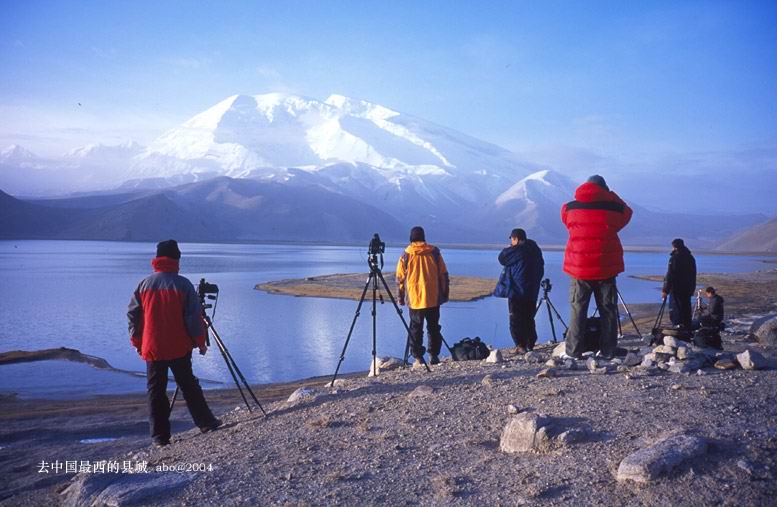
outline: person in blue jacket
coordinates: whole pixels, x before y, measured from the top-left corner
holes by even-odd
[[[541,250],[534,240],[528,239],[526,233],[523,229],[517,228],[512,230],[510,236],[511,246],[503,249],[499,255],[498,260],[504,268],[494,293],[495,296],[508,298],[509,318],[509,325],[512,338],[516,346],[514,352],[522,354],[533,349],[537,339],[535,323],[536,304],[541,282],[544,275],[544,261]]]

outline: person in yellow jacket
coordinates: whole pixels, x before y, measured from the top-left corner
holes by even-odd
[[[430,365],[438,364],[443,338],[439,322],[440,316],[440,305],[448,301],[449,293],[449,277],[445,263],[439,249],[425,242],[425,230],[418,226],[412,228],[410,235],[410,244],[397,263],[396,278],[399,289],[399,305],[407,303],[410,313],[410,341],[411,353],[416,360],[422,358],[426,350],[423,346],[423,326],[425,320],[427,325]]]

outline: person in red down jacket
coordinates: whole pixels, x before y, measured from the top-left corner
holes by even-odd
[[[208,406],[199,383],[192,370],[192,350],[197,347],[202,356],[206,353],[206,331],[202,318],[202,307],[192,283],[186,278],[178,274],[181,254],[176,240],[161,241],[157,246],[157,255],[151,263],[155,273],[142,280],[135,291],[128,308],[130,342],[147,364],[147,385],[150,429],[154,445],[160,447],[170,444],[169,400],[166,391],[168,380],[168,369],[172,370],[175,380],[183,395],[194,422],[202,432],[212,431],[221,425],[221,421],[215,418]]]
[[[633,210],[615,193],[610,191],[603,177],[594,175],[576,189],[574,200],[564,205],[561,210],[561,220],[570,232],[565,251],[563,270],[572,277],[569,292],[571,310],[570,323],[566,338],[566,355],[580,360],[585,349],[584,336],[591,294],[594,295],[601,317],[601,333],[599,347],[599,355],[607,360],[613,358],[617,344],[617,322],[618,318],[616,276],[624,270],[623,249],[617,233],[630,222]]]

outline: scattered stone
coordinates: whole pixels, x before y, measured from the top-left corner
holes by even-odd
[[[750,329],[750,334],[755,337],[756,340],[763,345],[772,347],[777,345],[777,314],[773,314],[754,321]]]
[[[664,362],[660,362],[656,365],[658,369],[665,370],[669,370],[670,366],[668,363]]]
[[[592,372],[598,369],[599,365],[596,359],[592,357],[589,357],[586,361],[586,366],[588,370]]]
[[[377,376],[373,370],[374,366],[377,366],[377,374],[379,375],[381,371],[389,371],[397,369],[402,365],[402,360],[398,358],[394,357],[376,357],[375,363],[374,365],[371,358],[370,363],[368,377],[372,377]]]
[[[678,374],[690,374],[690,372],[694,370],[691,366],[682,362],[676,362],[669,365],[667,371]]]
[[[651,368],[655,366],[655,360],[654,362],[655,354],[651,353],[652,354],[645,355],[640,366],[646,368]]]
[[[553,368],[546,368],[542,370],[536,375],[536,377],[541,378],[552,378],[557,376],[557,370]]]
[[[557,367],[563,365],[563,363],[560,358],[552,357],[547,361],[546,360],[545,366],[550,367]]]
[[[676,348],[666,345],[659,345],[655,347],[653,351],[656,354],[657,358],[659,354],[663,354],[671,356],[674,356]],[[673,337],[669,337],[667,338],[671,338]]]
[[[500,450],[507,453],[525,452],[545,447],[549,439],[546,427],[550,424],[550,420],[546,417],[538,414],[525,412],[512,417],[510,419],[503,431],[500,440]]]
[[[542,362],[544,358],[543,355],[538,352],[534,351],[528,351],[524,356],[524,360],[528,363],[533,364],[537,364]]]
[[[488,363],[502,363],[503,361],[503,357],[501,351],[498,349],[493,349],[488,356],[485,361]]]
[[[325,385],[325,387],[330,388],[344,387],[346,383],[346,379],[335,379],[334,382],[331,381]]]
[[[494,377],[492,375],[488,374],[481,379],[481,384],[485,386],[490,386],[494,385],[495,381]]]
[[[674,358],[674,354],[665,353],[661,352],[657,352],[659,353],[654,353],[655,357],[655,361],[658,363],[664,363],[668,362]]]
[[[672,390],[679,390],[683,388],[684,387],[680,384],[673,384],[671,387]]]
[[[684,360],[689,358],[690,354],[688,347],[684,346],[679,346],[676,352],[676,357],[681,360]]]
[[[746,349],[745,351],[737,355],[736,358],[737,362],[746,370],[760,370],[768,367],[767,360],[759,353],[750,349]]]
[[[742,469],[744,471],[749,475],[754,475],[755,471],[755,469],[751,463],[745,460],[738,460],[736,464],[738,468]]]
[[[696,372],[697,377],[698,376],[702,376],[706,374],[705,373],[702,369],[698,369]]]
[[[563,445],[568,445],[579,442],[583,441],[587,438],[588,432],[581,428],[571,428],[559,434],[556,438],[557,441]]]
[[[616,369],[617,372],[620,373],[626,373],[630,371],[629,367],[622,365],[618,365]]]
[[[297,402],[312,400],[316,398],[317,394],[315,390],[309,387],[300,387],[291,394],[287,400],[288,403],[299,403]]]
[[[642,357],[639,355],[632,352],[629,352],[623,360],[622,365],[627,367],[631,367],[639,365],[642,361]]]
[[[426,370],[426,367],[423,362],[417,360],[413,362],[411,369],[414,370]]]
[[[685,346],[685,342],[675,337],[671,336],[664,336],[663,341],[664,346],[674,348],[672,349],[677,349],[682,346]]]
[[[176,495],[196,478],[193,474],[181,473],[147,473],[145,474],[80,474],[76,476],[68,487],[61,492],[62,504],[76,506],[109,505],[141,505],[162,500]]]
[[[576,370],[577,368],[577,364],[576,360],[572,358],[567,358],[569,359],[565,359],[563,363],[562,368],[568,370]]]
[[[433,394],[435,390],[431,386],[425,385],[421,385],[412,390],[408,395],[409,398],[420,398],[427,397]]]
[[[719,359],[714,363],[714,367],[718,369],[727,370],[734,369],[738,366],[736,360],[730,357],[724,356]]]
[[[519,413],[520,410],[514,405],[513,404],[509,404],[507,407],[507,410],[508,414],[514,415]]]
[[[619,466],[616,477],[618,481],[630,480],[641,483],[646,483],[654,480],[663,474],[667,473],[680,464],[703,454],[707,451],[707,442],[701,438],[685,434],[680,434],[663,438],[651,445],[633,453],[622,460]]]
[[[564,355],[565,353],[565,342],[563,341],[558,343],[554,348],[552,353],[552,357],[560,357]]]

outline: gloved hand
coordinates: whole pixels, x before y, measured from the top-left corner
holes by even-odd
[[[199,354],[203,356],[205,355],[207,351],[207,347],[203,345],[199,347]]]

